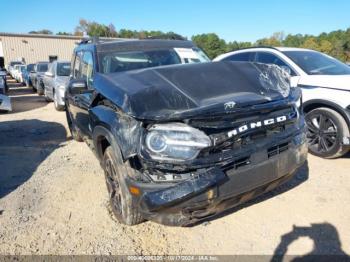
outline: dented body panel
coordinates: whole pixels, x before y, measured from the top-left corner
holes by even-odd
[[[103,156],[106,146],[111,146],[116,154],[121,154],[124,163],[130,163],[134,176],[125,175],[125,182],[129,188],[137,189],[138,195],[130,194],[136,207],[144,218],[170,225],[189,225],[210,217],[222,211],[242,203],[260,194],[271,190],[293,176],[296,171],[306,160],[305,122],[300,108],[301,92],[299,88],[290,88],[288,77],[279,67],[254,63],[226,62],[160,66],[108,74],[100,72],[101,62],[97,61],[99,52],[104,52],[103,46],[86,46],[87,51],[94,53],[95,62],[92,86],[82,93],[74,93],[69,86],[67,92],[67,114],[96,154],[103,166]],[[120,44],[121,50],[126,51],[142,48],[153,50],[172,47],[192,47],[190,43],[166,42],[163,47],[158,40],[158,46],[139,43]],[[186,158],[176,151],[181,146],[191,150],[182,152],[195,152],[190,157]],[[197,136],[204,139],[183,141],[195,128]],[[166,148],[173,148],[169,152],[170,156],[160,153],[166,140]],[[107,43],[105,51],[118,49],[117,44]],[[161,149],[151,150],[150,142]],[[154,125],[163,126],[158,132]],[[153,141],[151,134],[159,136]],[[172,125],[177,131],[168,130]],[[85,47],[78,47],[76,52],[80,51]]]

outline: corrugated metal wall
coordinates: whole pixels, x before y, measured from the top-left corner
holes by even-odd
[[[27,64],[32,63],[39,61],[48,61],[49,56],[58,56],[58,60],[70,60],[72,55],[73,50],[75,47],[77,42],[79,42],[79,38],[64,38],[39,36],[23,35],[14,35],[0,34],[0,42],[2,42],[5,64],[7,64],[11,61],[23,57]]]

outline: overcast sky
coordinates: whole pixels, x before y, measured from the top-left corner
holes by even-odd
[[[161,0],[148,1],[144,0],[107,0],[89,1],[59,0],[47,1],[13,0],[9,1],[2,1],[1,5],[0,26],[0,32],[26,33],[32,30],[48,29],[56,33],[60,31],[73,32],[80,18],[83,18],[105,24],[113,23],[117,30],[123,28],[135,30],[152,30],[173,31],[189,37],[195,34],[213,32],[228,41],[254,41],[260,38],[266,37],[277,31],[283,31],[287,33],[317,34],[350,27],[350,0],[287,0],[283,1],[271,0],[241,0],[237,1],[231,0],[175,0],[171,1]]]

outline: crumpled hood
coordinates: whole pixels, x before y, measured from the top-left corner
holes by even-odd
[[[127,113],[137,118],[148,119],[168,119],[175,118],[182,114],[197,114],[201,111],[221,113],[235,108],[282,99],[288,95],[290,86],[288,76],[277,66],[253,63],[239,62],[216,62],[210,63],[166,66],[109,74],[97,74],[95,78],[95,88]]]
[[[314,86],[319,87],[324,87],[338,89],[350,90],[350,75],[309,75],[301,77],[298,83],[300,85]]]

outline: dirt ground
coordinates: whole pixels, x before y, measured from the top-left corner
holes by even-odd
[[[170,254],[176,255],[197,254],[219,255],[226,254],[293,254],[297,255],[316,254],[350,254],[350,155],[334,160],[324,160],[310,155],[308,165],[304,166],[293,180],[264,196],[213,220],[188,228],[169,227],[150,222],[131,227],[122,225],[115,221],[108,210],[107,192],[102,169],[90,149],[83,143],[72,141],[66,124],[65,113],[55,111],[53,104],[45,102],[44,98],[33,94],[31,90],[21,87],[12,87],[10,91],[14,109],[12,113],[0,114],[0,254],[136,254],[151,255]]]

